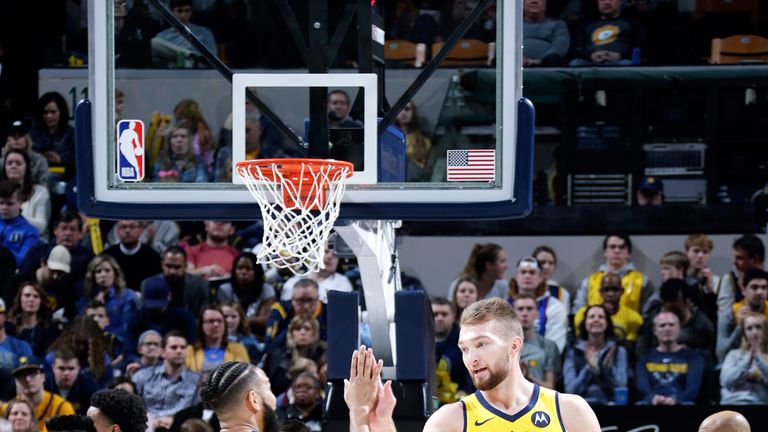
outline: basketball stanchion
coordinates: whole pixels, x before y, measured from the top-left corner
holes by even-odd
[[[344,193],[347,179],[352,176],[354,168],[351,162],[321,159],[261,159],[238,162],[236,171],[260,207],[264,226],[263,246],[257,255],[259,263],[270,264],[278,268],[289,268],[294,273],[302,276],[325,268],[323,261],[326,244],[339,214],[340,203]]]

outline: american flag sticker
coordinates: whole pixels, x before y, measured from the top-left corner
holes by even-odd
[[[495,174],[496,162],[495,149],[487,150],[447,150],[447,181],[491,181],[495,180]]]

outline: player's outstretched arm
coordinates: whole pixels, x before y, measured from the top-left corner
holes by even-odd
[[[442,407],[429,417],[423,429],[423,432],[462,432],[464,427],[464,415],[461,402],[456,402]]]
[[[598,420],[594,412],[587,402],[581,396],[570,394],[560,394],[560,401],[561,417],[565,426],[566,430],[570,431],[587,432],[601,432],[601,428]]]

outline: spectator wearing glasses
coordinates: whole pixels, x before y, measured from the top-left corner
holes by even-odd
[[[154,330],[147,330],[139,336],[138,345],[138,351],[139,357],[137,361],[130,363],[126,366],[126,373],[129,377],[142,368],[156,365],[160,360],[162,352],[162,337],[160,333]]]
[[[294,397],[293,403],[285,407],[279,407],[275,412],[282,423],[291,420],[297,420],[302,422],[306,426],[309,431],[318,432],[322,430],[323,417],[322,388],[320,381],[316,375],[310,372],[305,372],[298,375],[293,381],[291,387]]]
[[[600,266],[598,270],[583,280],[577,292],[573,307],[577,310],[587,305],[602,304],[603,299],[600,293],[600,287],[603,275],[607,273],[614,273],[619,275],[624,289],[620,302],[623,305],[639,313],[643,312],[643,306],[654,291],[649,280],[642,272],[638,271],[630,261],[630,255],[632,251],[632,244],[630,238],[624,234],[614,233],[606,236],[603,242],[603,254],[606,262]]]
[[[233,361],[250,362],[249,356],[244,346],[237,342],[229,341],[227,333],[225,314],[219,306],[205,306],[201,312],[197,321],[196,342],[187,353],[186,365],[191,370],[197,372],[207,372],[224,362]]]
[[[33,404],[35,408],[35,412],[38,422],[38,430],[44,430],[45,419],[46,420],[56,415],[69,415],[76,414],[73,406],[62,397],[44,390],[45,376],[42,365],[36,358],[32,357],[23,358],[19,366],[13,370],[13,376],[15,380],[17,389],[17,395],[25,398]],[[2,408],[4,413],[8,406],[5,404]]]
[[[318,285],[320,301],[325,304],[328,300],[328,291],[335,291],[349,292],[354,291],[351,282],[347,277],[337,272],[339,260],[332,249],[326,247],[323,259],[324,267],[316,272],[309,273],[306,277],[315,281]],[[302,276],[294,276],[285,282],[282,289],[280,299],[285,301],[292,299],[292,291],[295,284],[304,277]]]
[[[267,353],[272,349],[281,348],[285,346],[289,323],[295,316],[307,314],[317,319],[320,326],[320,339],[326,341],[326,309],[324,304],[320,301],[318,283],[311,279],[305,278],[296,282],[293,287],[291,300],[275,302],[272,306],[266,326],[267,329],[265,339]]]
[[[537,303],[538,319],[533,323],[536,333],[550,340],[556,344],[560,353],[565,349],[567,334],[568,319],[565,306],[556,298],[550,295],[547,289],[541,268],[537,260],[532,257],[524,257],[518,263],[516,273],[509,283],[509,289],[508,302],[514,303],[513,299],[519,294],[523,294],[534,297]]]

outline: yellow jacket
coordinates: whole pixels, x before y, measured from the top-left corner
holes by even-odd
[[[249,356],[244,346],[239,343],[229,341],[224,353],[224,362],[233,361],[250,362]],[[195,346],[191,346],[187,353],[186,366],[191,370],[195,372],[201,372],[204,362],[204,348]]]

